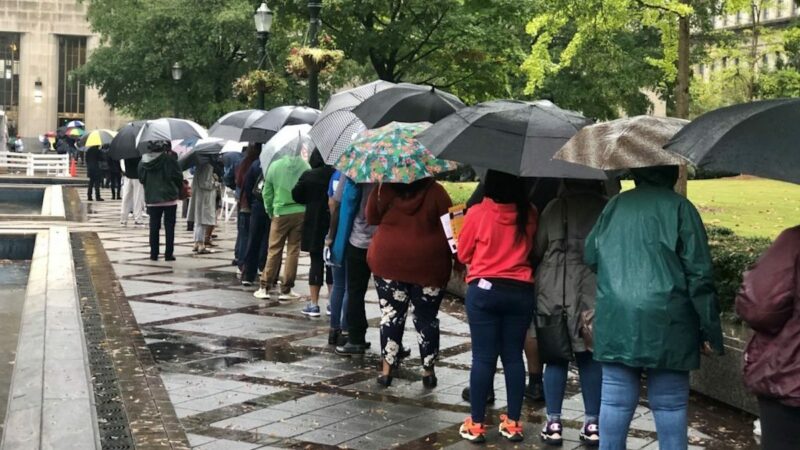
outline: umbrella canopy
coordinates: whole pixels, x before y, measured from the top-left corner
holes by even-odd
[[[372,96],[395,85],[385,81],[379,80],[358,87],[340,92],[331,96],[314,125],[310,133],[326,163],[331,164],[335,163],[348,146],[352,143],[353,137],[360,131],[366,128],[362,121],[351,112],[354,108]]]
[[[180,154],[179,161],[182,170],[186,170],[195,165],[204,158],[210,158],[223,153],[236,152],[241,152],[243,146],[247,146],[247,143],[226,140],[224,139],[211,137],[197,140],[195,139],[182,140],[173,146],[173,150]]]
[[[311,108],[299,106],[281,106],[271,110],[257,120],[246,130],[245,135],[250,142],[259,142],[263,143],[268,141],[280,130],[285,126],[305,124],[311,125],[315,123],[320,114],[319,110]]]
[[[146,121],[134,121],[128,123],[118,130],[116,135],[112,140],[110,144],[108,153],[109,157],[115,160],[119,160],[131,158],[136,158],[141,156],[136,147],[136,138],[139,132],[144,125]]]
[[[160,118],[162,119],[150,120],[143,125],[136,138],[136,146],[139,152],[143,154],[147,152],[147,142],[156,141],[171,141],[191,139],[202,139],[208,137],[206,130],[202,127],[194,122],[182,119],[166,118]]]
[[[68,128],[85,128],[85,123],[79,120],[74,120],[69,122],[65,125]]]
[[[97,129],[86,134],[80,139],[79,144],[80,147],[91,147],[95,146],[100,147],[104,147],[109,145],[117,134],[115,131],[104,129]]]
[[[580,179],[608,179],[603,171],[552,159],[553,155],[580,129],[593,122],[575,112],[561,109],[548,101],[527,102],[510,100],[497,100],[461,109],[420,134],[417,139],[437,157],[525,177],[573,178]]]
[[[457,96],[438,90],[433,87],[406,83],[401,83],[374,95],[357,106],[351,111],[369,128],[377,128],[393,122],[428,122],[435,123],[465,106]]]
[[[436,174],[456,169],[457,165],[451,162],[438,159],[414,138],[420,132],[430,127],[430,122],[408,123],[393,122],[380,128],[361,131],[349,148],[342,155],[335,166],[356,183],[411,183],[420,179],[432,177]]]
[[[68,128],[66,131],[66,136],[74,138],[79,138],[85,135],[85,130],[82,128]]]
[[[311,125],[305,124],[299,125],[291,125],[283,127],[270,141],[265,144],[260,155],[262,171],[265,177],[271,163],[285,156],[299,156],[308,161],[309,158],[314,148],[314,143],[308,133],[311,129]]]
[[[665,148],[682,156],[700,167],[711,170],[742,173],[800,184],[800,125],[800,98],[761,101],[736,105],[715,110],[700,116],[680,131],[666,144]]]
[[[209,130],[209,136],[234,141],[248,141],[247,135],[251,132],[247,131],[253,124],[253,123],[265,115],[268,111],[250,109],[248,110],[234,111],[223,116],[214,123]]]
[[[663,145],[689,121],[683,119],[645,116],[636,116],[602,123],[582,128],[553,158],[603,170],[614,170],[671,165],[681,165],[687,163],[684,159],[663,149]]]

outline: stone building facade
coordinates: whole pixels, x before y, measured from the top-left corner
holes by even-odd
[[[77,119],[86,122],[87,129],[102,128],[116,129],[127,120],[117,114],[107,106],[97,91],[86,86],[72,74],[72,70],[84,64],[92,50],[99,45],[99,37],[92,32],[86,18],[86,4],[77,0],[0,0],[0,83],[0,106],[7,114],[10,127],[25,138],[31,138],[52,130],[69,121]]]

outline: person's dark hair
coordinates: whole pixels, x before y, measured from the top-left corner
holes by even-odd
[[[414,196],[418,192],[422,190],[430,184],[434,180],[431,178],[424,178],[415,181],[409,184],[399,183],[394,183],[390,184],[393,190],[402,198],[409,198]]]
[[[531,205],[528,199],[528,195],[526,187],[523,181],[520,177],[502,172],[489,170],[485,178],[484,187],[484,195],[499,204],[514,204],[517,210],[516,227],[516,239],[520,240],[525,238],[527,229],[529,214]]]
[[[317,168],[325,166],[325,162],[319,150],[315,148],[311,154],[309,158],[309,165],[313,168]]]
[[[149,141],[147,148],[149,152],[154,152],[158,153],[168,151],[166,150],[171,150],[171,146],[170,142],[166,141]]]

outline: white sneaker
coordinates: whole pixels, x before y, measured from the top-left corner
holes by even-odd
[[[268,292],[263,288],[259,288],[258,290],[254,292],[253,296],[260,299],[266,299],[270,297]]]
[[[253,282],[245,280],[244,280],[242,281],[241,282],[242,286],[248,287],[253,285]]]
[[[297,293],[292,290],[291,290],[287,293],[281,293],[278,298],[280,300],[297,300],[301,298],[301,295]]]

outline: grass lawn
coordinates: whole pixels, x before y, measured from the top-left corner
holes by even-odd
[[[740,235],[748,237],[753,236],[775,238],[783,229],[800,224],[800,185],[762,179],[738,177],[712,180],[693,180],[689,182],[688,189],[689,198],[698,208],[705,223],[730,228]],[[455,204],[465,202],[474,189],[476,183],[444,183]],[[629,189],[633,187],[633,181],[625,181],[622,189]]]

